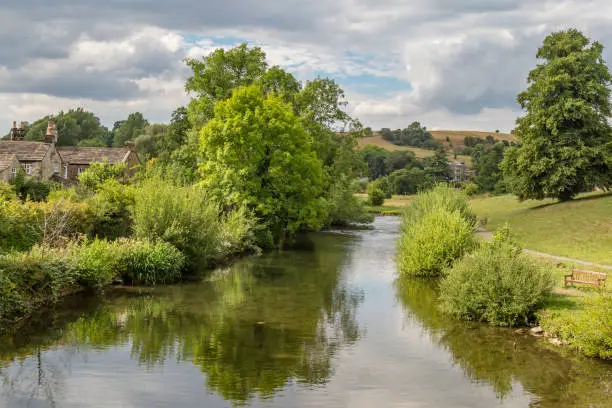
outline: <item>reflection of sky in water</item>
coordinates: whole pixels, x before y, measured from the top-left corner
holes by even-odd
[[[348,232],[333,239],[327,234],[323,244],[344,247],[349,256],[342,261],[343,276],[349,291],[361,291],[364,295],[363,302],[357,306],[356,318],[361,336],[354,344],[343,344],[336,352],[326,356],[332,359],[333,374],[325,386],[297,385],[289,378],[287,386],[272,399],[250,401],[254,407],[374,407],[378,408],[397,407],[528,407],[532,397],[515,381],[509,394],[499,399],[491,386],[468,379],[460,367],[452,363],[453,354],[433,342],[416,318],[399,304],[393,284],[395,243],[398,220],[394,218],[378,218],[375,231]],[[138,363],[138,355],[133,354],[131,344],[122,344],[95,351],[85,346],[60,346],[41,354],[50,389],[59,408],[107,407],[111,408],[154,407],[190,408],[201,407],[218,408],[232,406],[220,396],[207,391],[205,374],[188,359],[179,362],[174,354],[162,364],[148,368]],[[0,407],[46,407],[43,391],[31,400],[30,393],[37,380],[36,358],[27,358],[21,365],[14,363],[4,373],[14,381],[12,393],[7,392],[9,388],[5,383],[0,399]],[[298,252],[292,259],[306,262],[307,252]]]

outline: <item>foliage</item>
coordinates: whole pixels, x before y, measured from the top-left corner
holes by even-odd
[[[564,309],[560,310],[550,309],[540,312],[538,316],[541,327],[549,334],[560,339],[587,356],[605,359],[612,359],[612,297],[598,295],[586,298],[582,301],[582,310]]]
[[[432,177],[435,182],[445,182],[450,181],[451,177],[451,172],[448,159],[446,155],[446,152],[442,146],[439,146],[436,150],[434,155],[425,159],[425,169],[426,173]]]
[[[476,183],[471,182],[467,183],[463,186],[463,189],[468,197],[474,196],[480,192],[480,188]]]
[[[179,280],[186,262],[185,256],[176,248],[170,244],[162,241],[158,241],[152,242],[147,240],[139,241],[127,240],[117,241],[121,252],[121,260],[120,258],[122,272],[121,276],[125,281],[136,284],[145,284],[149,285],[173,283]]]
[[[140,112],[135,112],[129,114],[126,120],[116,123],[115,129],[113,131],[113,147],[124,147],[126,142],[135,140],[138,136],[142,134],[149,123]]]
[[[328,220],[326,223],[327,226],[346,226],[352,223],[368,223],[373,221],[373,217],[366,213],[363,201],[354,195],[360,187],[356,184],[350,183],[348,187],[336,184],[332,185],[327,197],[328,207]]]
[[[441,206],[429,211],[403,231],[398,243],[398,268],[401,275],[426,276],[438,276],[444,273],[445,269],[475,248],[476,244],[473,225],[463,217],[460,211],[456,210],[451,212]]]
[[[161,240],[170,243],[181,251],[186,256],[189,267],[198,264],[204,267],[250,245],[250,235],[254,222],[248,213],[238,207],[231,213],[224,215],[215,200],[204,190],[197,186],[180,187],[158,178],[145,180],[135,188],[134,205],[132,210],[135,236],[140,239]],[[227,230],[230,225],[233,231]]]
[[[159,156],[163,141],[168,131],[168,125],[164,124],[147,124],[141,134],[134,139],[135,149],[142,158],[146,159]]]
[[[465,193],[452,187],[451,185],[440,183],[430,190],[421,191],[405,210],[402,219],[402,228],[405,229],[417,222],[427,214],[438,209],[444,209],[449,212],[453,212],[458,211],[463,218],[471,224],[475,222],[476,218],[472,211],[467,197]]]
[[[384,198],[391,198],[395,191],[394,186],[390,179],[386,176],[377,179],[370,183],[368,187],[368,192],[371,190],[379,190],[384,194]]]
[[[96,192],[102,184],[109,180],[123,181],[125,174],[126,165],[122,163],[112,164],[105,162],[95,162],[90,164],[90,166],[78,176],[79,184],[92,192]]]
[[[398,145],[410,146],[428,149],[434,149],[441,145],[427,130],[426,127],[422,127],[419,122],[413,121],[408,127],[403,130],[399,129],[392,131],[386,128],[381,129],[380,133],[384,139]]]
[[[379,206],[383,205],[386,197],[385,193],[381,190],[377,188],[371,188],[368,192],[368,203],[373,206]]]
[[[60,251],[49,251],[39,247],[34,247],[30,251],[21,253],[13,252],[6,255],[0,255],[0,323],[10,319],[21,317],[29,313],[40,303],[57,300],[62,293],[74,285],[76,281],[76,274],[64,252]]]
[[[112,239],[129,236],[132,228],[132,221],[131,216],[134,203],[134,190],[132,186],[127,186],[120,184],[116,179],[109,179],[95,187],[97,192],[86,201],[89,206],[93,217],[90,235],[96,237]]]
[[[367,145],[360,151],[361,159],[367,164],[368,176],[369,180],[375,180],[387,174],[388,162],[388,152],[384,149],[380,147],[372,145]]]
[[[484,321],[500,326],[526,325],[535,322],[534,313],[542,306],[544,301],[551,292],[553,285],[551,272],[534,259],[520,253],[516,246],[512,245],[511,239],[507,229],[498,234],[492,244],[486,244],[475,253],[454,264],[441,284],[441,297],[443,309],[451,315],[469,320]]]
[[[422,168],[423,166],[422,162],[418,159],[416,157],[415,153],[411,151],[401,150],[397,150],[388,153],[387,160],[387,172],[390,173],[408,168]]]
[[[406,195],[415,194],[422,190],[425,190],[431,187],[434,183],[431,177],[425,171],[415,167],[409,169],[405,168],[391,173],[388,177],[394,194]]]
[[[16,199],[2,199],[0,202],[0,251],[5,250],[27,250],[42,239],[42,235],[40,230],[34,226],[38,216],[35,204],[31,203],[22,203]]]
[[[496,194],[502,194],[506,192],[505,184],[502,171],[499,166],[503,159],[505,150],[507,146],[503,143],[497,143],[494,145],[478,145],[472,153],[473,161],[473,166],[476,174],[474,181],[478,186],[480,191],[487,192],[493,192]]]
[[[326,218],[325,203],[321,198],[323,183],[322,165],[312,148],[312,139],[304,129],[290,106],[274,95],[265,96],[260,88],[253,86],[234,90],[232,97],[215,105],[215,116],[201,131],[201,150],[203,162],[201,166],[202,184],[227,205],[231,207],[247,205],[272,232],[277,242],[282,244],[286,233],[290,235],[301,229],[321,227]]]
[[[26,126],[26,140],[39,141],[43,141],[47,128],[49,122],[54,122],[58,133],[57,146],[64,146],[89,145],[96,144],[107,145],[109,134],[108,129],[102,126],[99,118],[94,114],[82,108],[71,109],[67,112],[61,111],[56,115],[50,116],[46,116],[37,120],[30,125]]]
[[[53,183],[49,181],[39,180],[33,177],[28,177],[23,169],[19,168],[16,175],[9,181],[22,201],[30,200],[33,201],[38,202],[46,200],[53,186]]]
[[[509,188],[521,199],[553,197],[563,201],[571,199],[580,192],[591,190],[596,186],[607,188],[612,187],[612,130],[608,122],[611,113],[609,88],[612,78],[602,56],[603,45],[593,42],[575,29],[549,34],[536,56],[544,61],[529,73],[529,88],[518,96],[518,101],[527,114],[517,120],[518,127],[514,130],[520,140],[520,146],[508,149],[501,166],[510,183]]]

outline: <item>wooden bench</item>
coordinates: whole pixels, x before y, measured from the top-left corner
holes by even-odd
[[[564,283],[567,288],[568,283],[575,283],[589,285],[599,288],[604,286],[607,277],[606,273],[582,270],[577,269],[573,269],[571,274],[565,276]]]

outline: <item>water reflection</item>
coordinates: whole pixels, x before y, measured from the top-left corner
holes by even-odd
[[[31,348],[5,350],[4,359],[20,360],[15,354],[23,353],[25,364],[17,363],[2,371],[5,392],[25,398],[28,394],[53,402],[56,394],[61,393],[61,375],[69,369],[63,361],[70,361],[70,356],[86,350],[102,350],[120,345],[129,345],[131,358],[150,370],[163,367],[167,363],[192,362],[204,375],[207,389],[238,405],[247,403],[253,398],[270,398],[290,381],[312,386],[325,384],[333,373],[331,359],[340,348],[355,343],[361,334],[354,314],[364,295],[349,285],[340,273],[345,257],[342,242],[356,237],[322,237],[318,239],[314,250],[293,251],[290,257],[282,253],[273,253],[257,258],[249,258],[225,270],[218,270],[203,283],[155,289],[151,294],[117,293],[110,295],[105,303],[59,330],[53,330],[48,334],[54,339]],[[52,367],[54,381],[36,381],[36,357],[41,360],[41,350],[47,350],[49,359],[55,363],[39,364],[42,377],[52,377],[44,372],[44,367]],[[50,353],[58,343],[71,346],[62,348],[61,364],[57,365],[57,353]]]
[[[433,342],[450,353],[453,364],[460,367],[466,376],[476,382],[490,385],[502,400],[516,388],[521,388],[532,395],[532,402],[529,406],[558,408],[573,407],[612,407],[612,365],[580,357],[570,352],[558,349],[544,341],[538,340],[528,335],[520,335],[509,329],[501,329],[475,323],[466,323],[447,318],[437,307],[438,291],[435,283],[418,279],[396,282],[398,300],[406,309],[408,318],[413,322],[417,322],[426,336]]]

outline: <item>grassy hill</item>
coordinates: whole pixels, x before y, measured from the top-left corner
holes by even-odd
[[[441,130],[431,131],[428,132],[436,139],[442,141],[446,141],[447,136],[455,148],[464,146],[464,137],[470,136],[484,138],[490,135],[495,139],[498,140],[516,141],[517,139],[514,135],[505,133],[487,132],[463,130],[458,131],[452,130]]]
[[[359,143],[360,147],[368,145],[374,145],[385,149],[386,150],[391,151],[402,150],[411,151],[415,153],[416,157],[423,158],[431,156],[434,154],[434,150],[428,150],[415,147],[407,146],[400,146],[393,144],[386,140],[382,138],[382,136],[376,134],[371,137],[367,137],[360,139]],[[465,163],[468,167],[472,167],[472,161],[470,156],[466,156],[458,155],[457,160]],[[455,160],[453,154],[448,154],[449,160]]]
[[[573,201],[561,203],[551,200],[519,202],[514,196],[481,197],[471,200],[472,207],[479,217],[487,217],[488,221],[486,228],[491,231],[509,221],[520,243],[526,248],[555,255],[574,258],[602,264],[612,264],[612,193],[588,193],[580,196]]]

